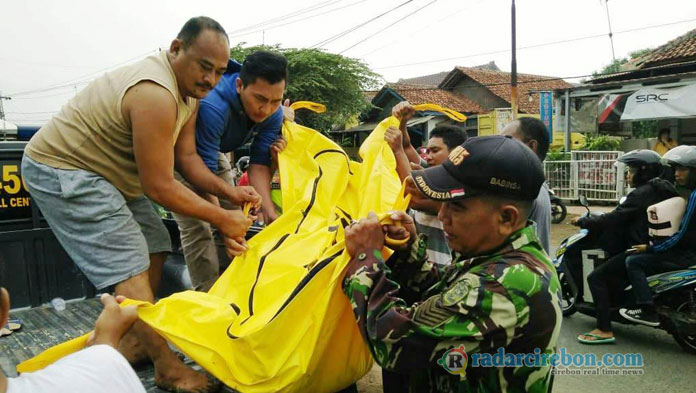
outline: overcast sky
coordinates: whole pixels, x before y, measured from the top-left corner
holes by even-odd
[[[42,124],[89,80],[119,65],[127,64],[168,46],[186,20],[192,16],[205,15],[218,20],[230,34],[232,44],[279,44],[284,47],[310,47],[318,45],[328,51],[362,59],[388,81],[449,70],[456,66],[473,66],[493,61],[504,71],[510,70],[510,0],[263,0],[249,1],[111,0],[0,0],[0,93],[13,99],[4,103],[7,119],[22,124]],[[598,0],[517,0],[518,72],[561,77],[586,76],[612,61],[605,2]],[[647,47],[656,47],[696,27],[696,0],[608,0],[616,57],[626,57],[629,52]],[[320,43],[356,27],[357,28],[325,44]]]

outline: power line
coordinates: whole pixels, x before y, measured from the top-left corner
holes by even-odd
[[[8,95],[12,96],[18,96],[27,95],[35,93],[54,90],[66,87],[83,84],[89,83],[91,80],[80,82],[80,80],[93,75],[102,73],[112,69],[139,59],[152,53],[160,50],[159,49],[149,51],[124,61],[108,67],[65,81],[59,83],[54,86],[18,92],[10,94]],[[73,82],[79,82],[77,83],[71,83]]]
[[[64,68],[68,68],[72,69],[79,68],[88,69],[92,67],[88,66],[81,66],[62,64],[48,63],[30,62],[19,60],[12,58],[0,58],[0,62],[7,62],[19,64],[30,65],[44,67]]]
[[[410,3],[415,0],[408,0],[387,11],[355,26],[335,35],[313,45],[309,48],[315,48],[320,47],[336,40],[376,20]]]
[[[526,80],[522,81],[518,80],[518,84],[535,83],[540,82],[561,81],[565,81],[565,79],[576,79],[589,77],[594,75],[591,74],[586,75],[557,77],[542,78],[530,80]],[[511,82],[499,82],[497,83],[479,84],[471,86],[458,87],[458,89],[470,89],[485,87],[504,86],[509,86]],[[395,90],[402,91],[410,91],[433,90],[441,90],[437,87],[429,86],[428,87],[418,88],[419,87],[409,88],[399,88]],[[610,76],[616,73],[610,74],[605,74],[601,76]]]
[[[67,88],[76,88],[79,86],[86,85],[95,79],[91,79],[80,82],[74,82],[56,86],[39,89],[34,90],[25,92],[15,93],[11,96],[14,98],[20,96],[16,98],[25,98],[21,96],[24,96],[42,92],[46,92],[64,89]]]
[[[34,112],[16,112],[11,111],[9,112],[5,112],[8,114],[16,114],[27,115],[46,114],[53,114],[58,112],[57,109],[56,111],[52,111]]]
[[[260,29],[244,33],[229,35],[229,37],[236,37],[248,35],[264,31],[269,30],[288,25],[327,14],[347,8],[351,7],[358,4],[366,2],[368,0],[361,0],[356,2],[340,7],[298,19],[275,25],[265,28],[260,28]]]
[[[477,2],[457,11],[426,25],[420,29],[415,31],[411,33],[406,37],[401,37],[388,43],[371,50],[358,56],[358,58],[363,58],[368,55],[391,45],[395,43],[403,43],[405,38],[410,37],[427,29],[431,26],[439,23],[456,16],[465,11],[469,9],[474,5],[480,4],[484,0],[478,0]]]
[[[390,24],[381,29],[367,37],[350,46],[339,53],[342,54],[347,51],[374,37],[378,34],[384,31],[407,18],[415,14],[439,0],[432,0],[432,1],[401,18]]]
[[[58,93],[51,94],[38,96],[24,96],[16,97],[13,99],[20,100],[36,100],[46,98],[59,96],[69,94],[74,94],[74,90],[69,90],[71,91],[66,91]],[[71,88],[74,85],[70,85]]]
[[[228,32],[229,37],[235,36],[235,33],[239,33],[244,31],[261,27],[282,20],[296,16],[304,13],[313,11],[333,4],[338,3],[345,0],[330,0],[317,4],[280,16],[252,25]]]
[[[497,54],[510,52],[510,48],[504,50],[500,50],[463,56],[446,58],[434,60],[419,62],[401,64],[374,68],[376,70],[393,68],[434,63],[445,61],[456,60],[487,55]],[[519,50],[529,49],[560,44],[579,41],[603,37],[607,34],[597,34],[595,35],[587,36],[569,39],[536,44],[517,48]],[[616,32],[615,31],[614,35],[627,33],[662,27],[696,21],[696,19],[689,19],[680,21],[625,30]]]

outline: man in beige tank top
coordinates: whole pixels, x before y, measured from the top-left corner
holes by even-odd
[[[171,247],[165,230],[147,197],[176,213],[198,218],[214,225],[225,235],[229,250],[243,248],[245,234],[252,221],[239,210],[225,210],[205,200],[173,178],[175,169],[198,190],[241,205],[247,202],[260,206],[260,196],[251,188],[233,187],[209,171],[196,151],[194,134],[198,103],[217,83],[225,71],[229,60],[229,41],[224,29],[215,21],[204,16],[188,20],[167,51],[106,74],[92,82],[61,109],[34,137],[27,146],[22,165],[22,172],[29,191],[62,245],[78,266],[98,289],[114,287],[117,295],[154,302],[153,290],[158,284],[164,257]],[[139,321],[121,342],[120,349],[131,363],[151,359],[155,366],[155,384],[169,390],[203,392],[215,390],[219,385],[185,366],[169,348],[165,340]]]

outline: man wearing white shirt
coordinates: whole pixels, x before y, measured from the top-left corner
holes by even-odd
[[[94,392],[111,393],[145,393],[145,389],[126,359],[116,349],[121,338],[137,319],[137,312],[135,306],[121,308],[118,304],[126,298],[120,296],[116,298],[105,294],[100,298],[105,307],[95,324],[95,330],[88,342],[88,347],[61,359],[44,369],[30,373],[24,373],[15,378],[6,378],[0,371],[0,393],[42,393],[46,392],[59,393],[90,393]],[[5,326],[9,316],[10,302],[9,295],[5,288],[0,287],[0,326]]]

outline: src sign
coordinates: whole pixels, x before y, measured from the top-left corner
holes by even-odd
[[[635,96],[636,103],[642,103],[659,102],[668,101],[668,99],[669,93],[656,94],[650,93],[652,94],[639,94]]]
[[[0,160],[0,221],[27,219],[31,219],[31,199],[20,173],[20,161],[16,160]]]
[[[689,84],[681,87],[671,88],[647,88],[641,89],[627,96],[623,95],[610,101],[612,103],[609,109],[616,114],[620,114],[620,121],[671,118],[684,118],[696,116],[696,84]]]

